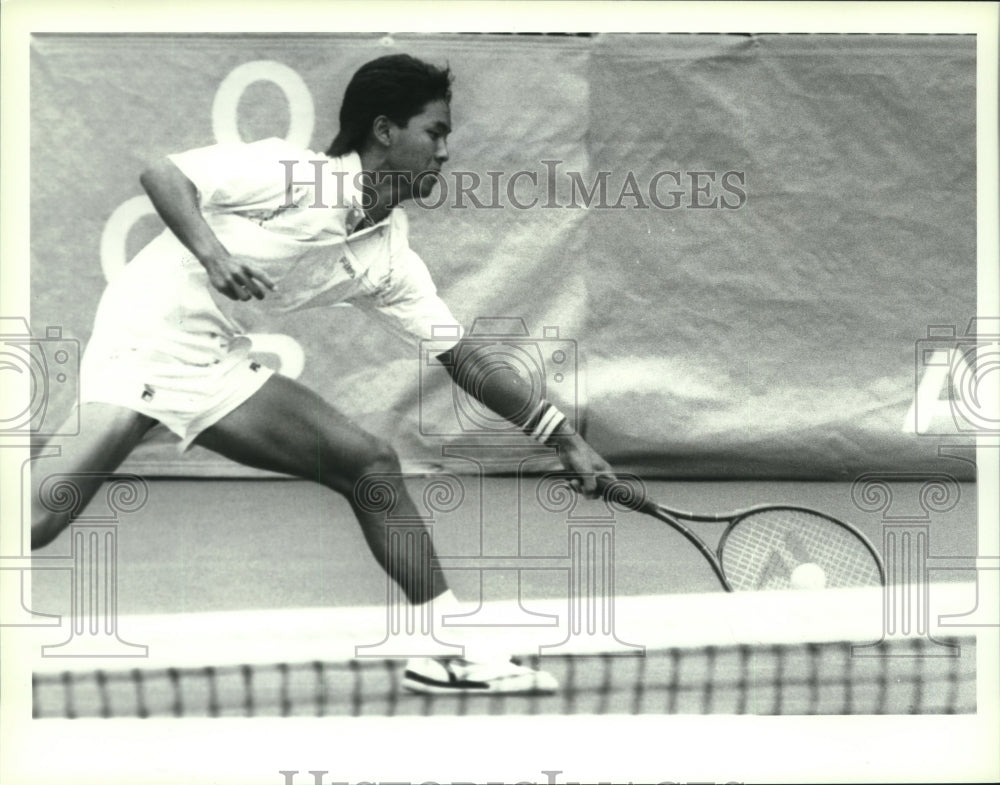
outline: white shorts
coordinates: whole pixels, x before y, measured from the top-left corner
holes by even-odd
[[[200,433],[224,417],[252,396],[274,374],[273,370],[247,357],[245,352],[238,351],[210,366],[193,366],[176,363],[143,362],[129,356],[132,352],[128,350],[117,355],[103,356],[90,352],[85,354],[81,369],[81,402],[110,403],[134,410],[160,422],[180,438],[179,451],[186,452]]]
[[[162,239],[150,244],[108,285],[99,305],[92,334],[81,362],[80,402],[100,402],[126,407],[157,420],[180,438],[179,451],[187,451],[199,434],[249,399],[275,372],[250,358],[251,341],[220,309],[213,296],[204,270],[192,256],[172,252],[173,246]]]

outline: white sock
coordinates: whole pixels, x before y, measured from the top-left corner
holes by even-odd
[[[453,591],[449,589],[431,600],[432,606],[433,631],[439,641],[463,646],[465,659],[487,662],[509,660],[511,654],[503,649],[502,641],[494,640],[501,637],[502,630],[462,626],[462,620],[454,617],[471,614],[475,609],[457,599]],[[450,617],[446,627],[445,622],[446,617]]]
[[[449,589],[431,600],[433,610],[432,611],[435,628],[442,626],[443,617],[456,615],[470,612],[457,598],[452,590]]]

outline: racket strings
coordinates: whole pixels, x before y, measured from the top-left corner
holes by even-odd
[[[748,514],[730,530],[722,548],[721,559],[724,573],[734,590],[756,590],[783,589],[791,587],[791,574],[799,565],[810,563],[818,565],[825,575],[826,586],[832,588],[881,584],[877,559],[858,533],[824,516],[802,510],[776,508]]]

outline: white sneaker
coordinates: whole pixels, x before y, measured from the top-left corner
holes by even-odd
[[[518,665],[508,660],[480,662],[454,657],[436,658],[415,658],[408,660],[403,682],[404,687],[413,692],[443,694],[494,693],[531,695],[550,694],[557,690],[558,684],[555,678],[549,673]]]

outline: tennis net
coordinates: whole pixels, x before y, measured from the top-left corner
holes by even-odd
[[[976,712],[976,637],[959,628],[938,628],[933,619],[974,606],[974,586],[947,584],[932,587],[931,624],[899,624],[882,591],[870,589],[620,598],[580,612],[565,600],[528,602],[535,626],[491,628],[523,659],[556,675],[561,687],[554,695],[414,695],[401,687],[405,663],[390,646],[412,644],[387,635],[391,620],[385,608],[302,609],[120,618],[118,635],[149,647],[147,658],[79,658],[39,656],[33,666],[33,713],[36,718],[118,717],[379,716],[446,714],[948,714]],[[508,612],[513,626],[523,607],[483,606],[495,621]],[[886,633],[887,622],[905,632]]]

